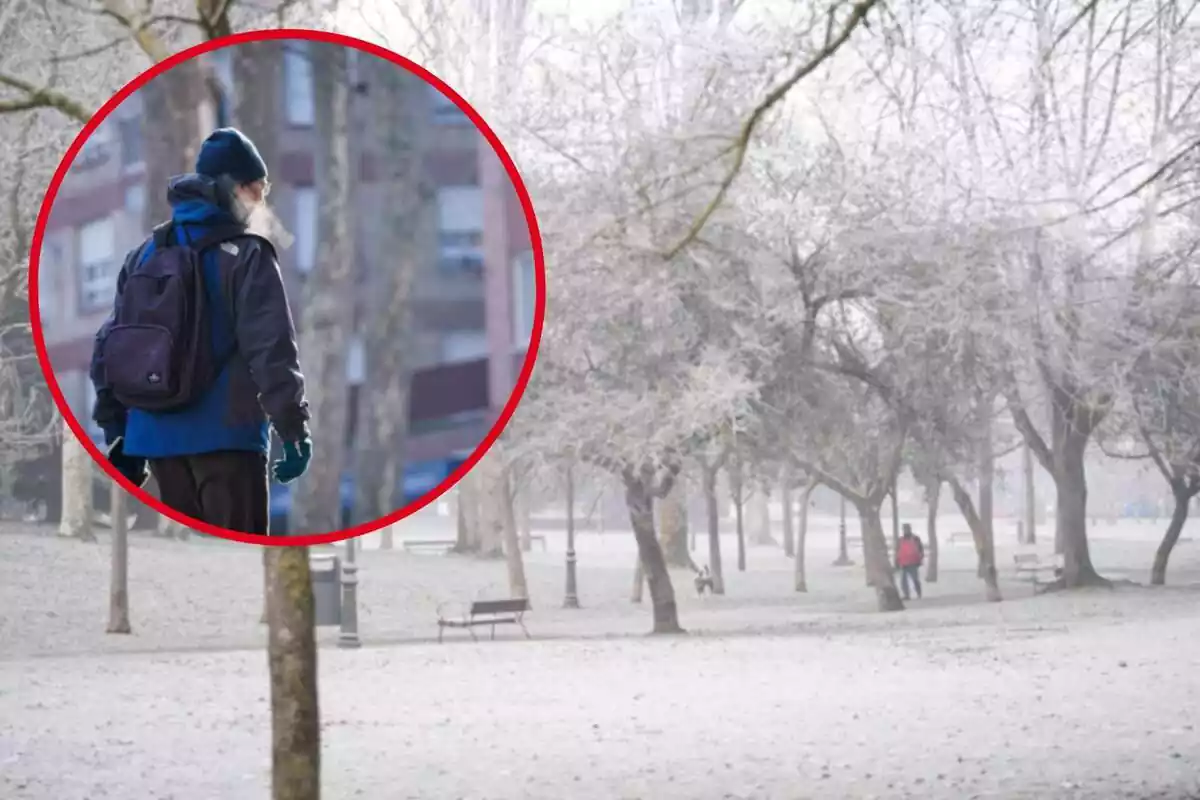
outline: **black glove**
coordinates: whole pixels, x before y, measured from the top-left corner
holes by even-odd
[[[128,480],[135,486],[141,488],[148,480],[150,475],[146,458],[125,455],[123,448],[124,437],[119,435],[110,445],[107,452],[107,457],[110,463]]]

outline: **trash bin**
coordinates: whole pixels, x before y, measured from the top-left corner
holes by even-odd
[[[315,608],[316,626],[339,626],[341,622],[341,605],[340,560],[335,554],[310,554],[310,560]]]

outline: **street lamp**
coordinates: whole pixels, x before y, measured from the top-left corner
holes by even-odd
[[[567,535],[566,572],[566,587],[563,608],[580,609],[577,588],[577,582],[575,540],[575,514],[573,465],[568,465],[566,476],[566,501]]]
[[[834,566],[849,566],[854,563],[848,558],[846,530],[846,504],[844,496],[839,496],[840,502],[839,543],[839,554],[837,559],[833,563]]]
[[[357,604],[357,589],[356,538],[352,537],[346,540],[346,552],[341,572],[342,596],[338,645],[342,648],[357,648],[362,645],[358,633]]]

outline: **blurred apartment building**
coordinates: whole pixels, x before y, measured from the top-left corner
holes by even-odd
[[[507,401],[523,363],[533,325],[536,290],[529,236],[519,201],[502,165],[484,138],[451,101],[413,76],[425,90],[414,93],[429,129],[426,172],[436,191],[437,212],[414,287],[411,336],[401,343],[414,367],[409,402],[410,432],[406,448],[405,492],[419,494],[432,487],[481,441]],[[126,252],[145,237],[144,213],[147,192],[164,192],[166,187],[146,186],[140,92],[111,114],[78,155],[57,196],[44,238],[39,277],[40,306],[44,335],[55,374],[76,416],[89,422],[94,395],[87,374],[94,333],[109,311],[116,278]],[[313,269],[317,253],[318,190],[314,184],[314,105],[311,67],[303,42],[289,42],[277,51],[282,63],[278,151],[271,165],[271,206],[296,240],[278,254],[298,318],[305,275]],[[361,188],[352,214],[359,237],[370,238],[384,222],[372,189],[380,156],[366,126],[352,125],[351,153],[355,153]],[[207,54],[224,92],[212,117],[217,124],[226,124],[233,84],[229,49]],[[352,398],[364,376],[361,340],[355,337],[345,357]],[[371,291],[371,273],[390,268],[387,262],[372,263],[367,247],[358,253],[359,292]],[[351,97],[360,110],[370,101],[370,69],[397,69],[388,62],[369,58],[369,70],[359,66],[357,78],[367,90]]]

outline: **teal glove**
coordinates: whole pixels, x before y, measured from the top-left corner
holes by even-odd
[[[297,441],[285,442],[283,446],[284,456],[281,460],[273,461],[272,468],[273,477],[278,483],[285,484],[292,482],[304,474],[310,463],[312,452],[312,443],[310,438],[305,437]]]

